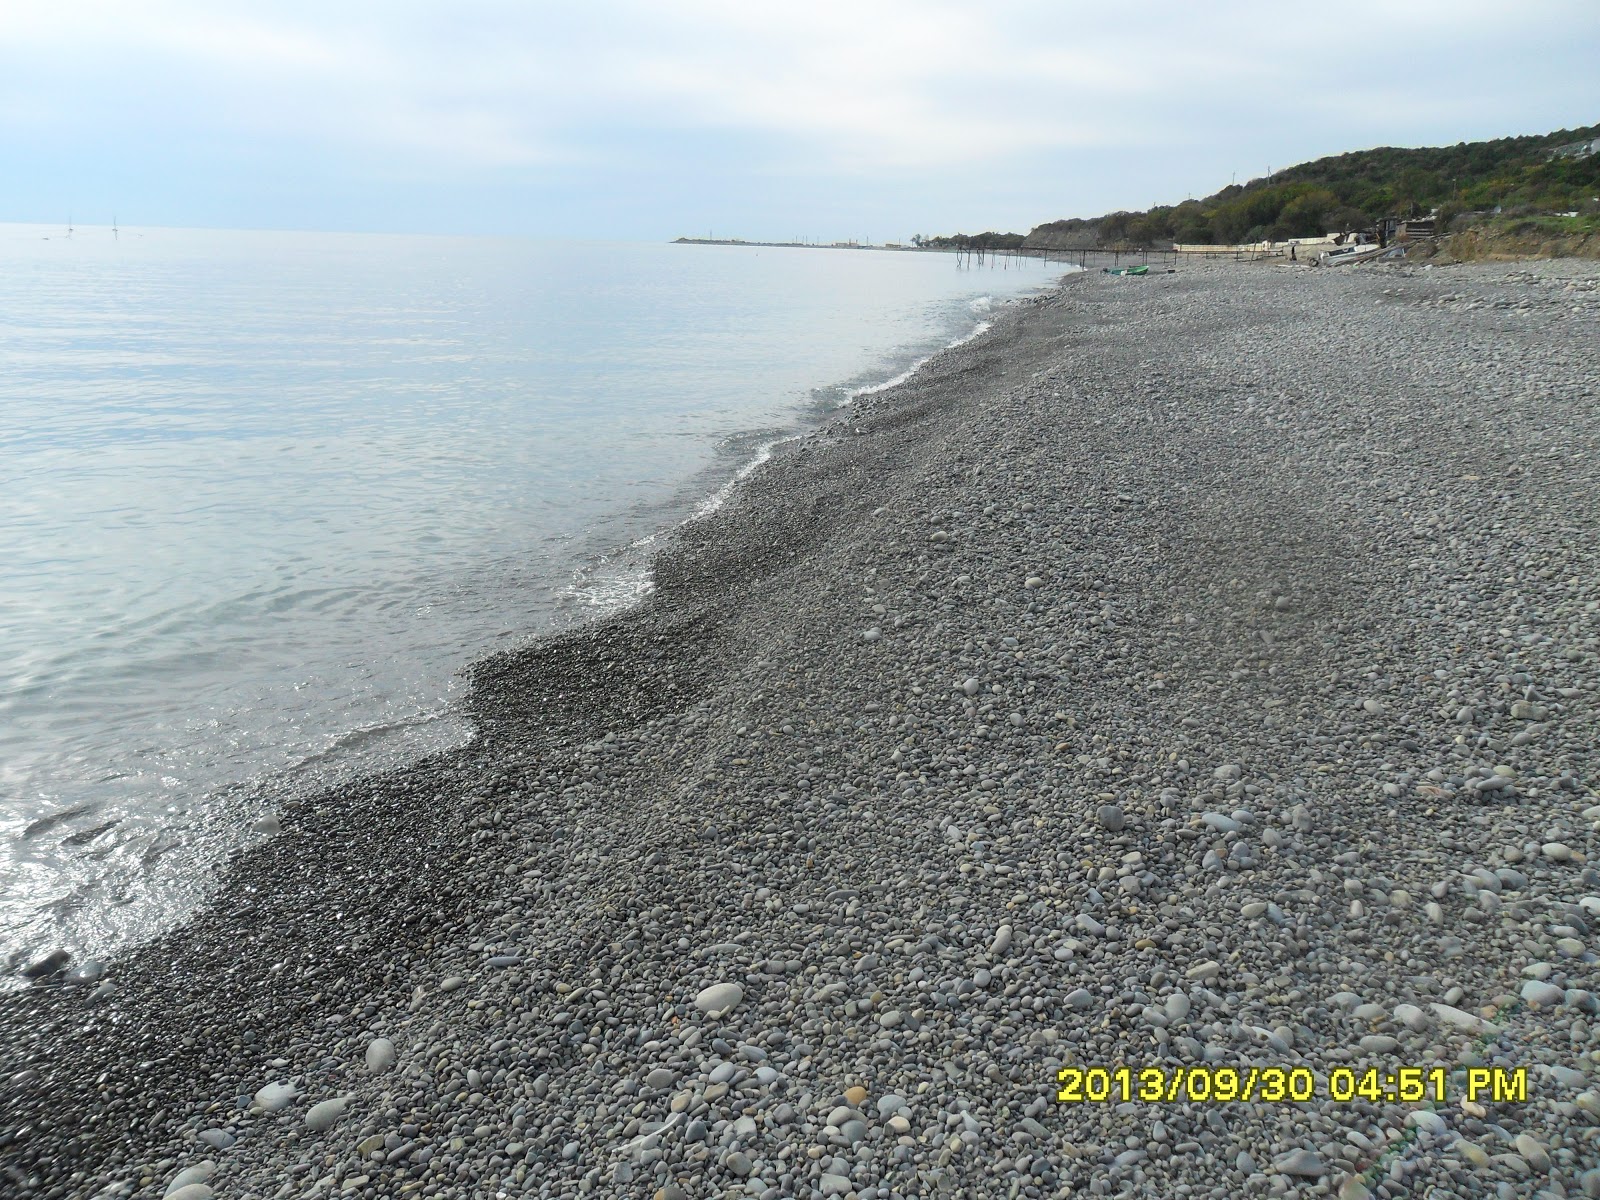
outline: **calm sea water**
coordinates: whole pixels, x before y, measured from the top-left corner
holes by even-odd
[[[0,226],[0,932],[0,956],[20,962],[57,945],[93,955],[162,927],[202,896],[209,869],[285,791],[395,762],[466,736],[450,709],[460,667],[485,652],[635,600],[649,585],[645,539],[705,506],[769,444],[976,328],[991,305],[1054,281],[1061,266],[961,270],[948,255],[353,235],[84,229]]]

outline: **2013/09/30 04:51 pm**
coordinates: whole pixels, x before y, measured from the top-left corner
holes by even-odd
[[[1180,1066],[1135,1068],[1126,1066],[1113,1068],[1063,1067],[1058,1073],[1058,1103],[1186,1102],[1229,1102],[1296,1103],[1318,1100],[1445,1104],[1457,1091],[1469,1101],[1524,1103],[1528,1100],[1527,1069],[1473,1067],[1462,1070],[1460,1082],[1451,1084],[1451,1071],[1444,1067],[1401,1067],[1386,1071],[1375,1068],[1334,1068],[1322,1079],[1310,1068]]]

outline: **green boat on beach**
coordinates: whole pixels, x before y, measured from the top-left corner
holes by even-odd
[[[1150,269],[1146,264],[1134,267],[1121,267],[1103,268],[1105,273],[1113,275],[1128,275],[1139,276],[1146,275]]]

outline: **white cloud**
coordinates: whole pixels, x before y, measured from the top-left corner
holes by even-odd
[[[635,0],[596,0],[575,13],[545,6],[495,4],[316,7],[298,4],[256,5],[240,11],[189,0],[153,0],[135,10],[115,3],[21,4],[5,34],[11,56],[55,59],[70,79],[74,62],[110,81],[141,63],[155,68],[200,125],[416,154],[483,166],[517,165],[583,154],[585,134],[596,124],[638,122],[687,130],[740,129],[798,141],[794,151],[819,168],[912,168],[986,161],[1030,150],[1109,143],[1127,137],[1133,113],[1119,114],[1115,102],[1167,94],[1175,86],[1204,84],[1207,66],[1183,44],[1157,39],[1126,52],[1126,30],[1094,30],[1058,42],[1029,36],[1058,18],[1056,6],[1024,3],[998,10],[976,5],[820,0],[783,8],[723,0],[685,0],[669,7]],[[96,100],[74,88],[54,96],[56,111],[69,119]],[[1235,77],[1250,65],[1236,60],[1227,67]]]
[[[1538,59],[1595,46],[1600,16],[1590,0],[1349,0],[1331,10],[1264,0],[1148,0],[1139,6],[1050,0],[813,0],[789,5],[733,0],[458,1],[168,0],[7,0],[0,14],[0,144],[43,135],[70,146],[107,127],[174,145],[224,146],[292,169],[297,156],[333,169],[429,184],[444,179],[546,174],[574,168],[673,173],[687,190],[699,171],[913,181],[919,186],[967,187],[980,171],[1007,172],[1019,182],[1088,153],[1152,154],[1234,144],[1240,163],[1307,142],[1306,126],[1339,131],[1347,146],[1368,138],[1399,143],[1498,110],[1517,122],[1530,95],[1546,110],[1595,92],[1595,76],[1553,73]]]

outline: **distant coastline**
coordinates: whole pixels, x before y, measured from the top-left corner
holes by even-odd
[[[997,263],[1005,259],[1032,258],[1046,261],[1075,262],[1084,267],[1092,255],[1118,263],[1125,258],[1148,262],[1152,259],[1178,261],[1181,255],[1177,246],[1169,249],[1105,247],[1085,247],[1066,249],[1043,247],[963,245],[950,243],[914,245],[895,243],[836,242],[832,243],[752,241],[734,238],[700,238],[678,237],[669,244],[766,248],[793,248],[883,251],[915,253],[938,253],[954,255],[960,260],[992,261]],[[1201,248],[1193,257],[1239,259],[1242,255],[1261,256],[1259,249],[1228,246]]]
[[[828,243],[791,241],[776,242],[756,241],[734,238],[701,238],[679,237],[670,244],[744,246],[751,247],[834,249],[915,252],[942,250],[944,248],[922,247],[897,243],[875,244],[849,241]]]

